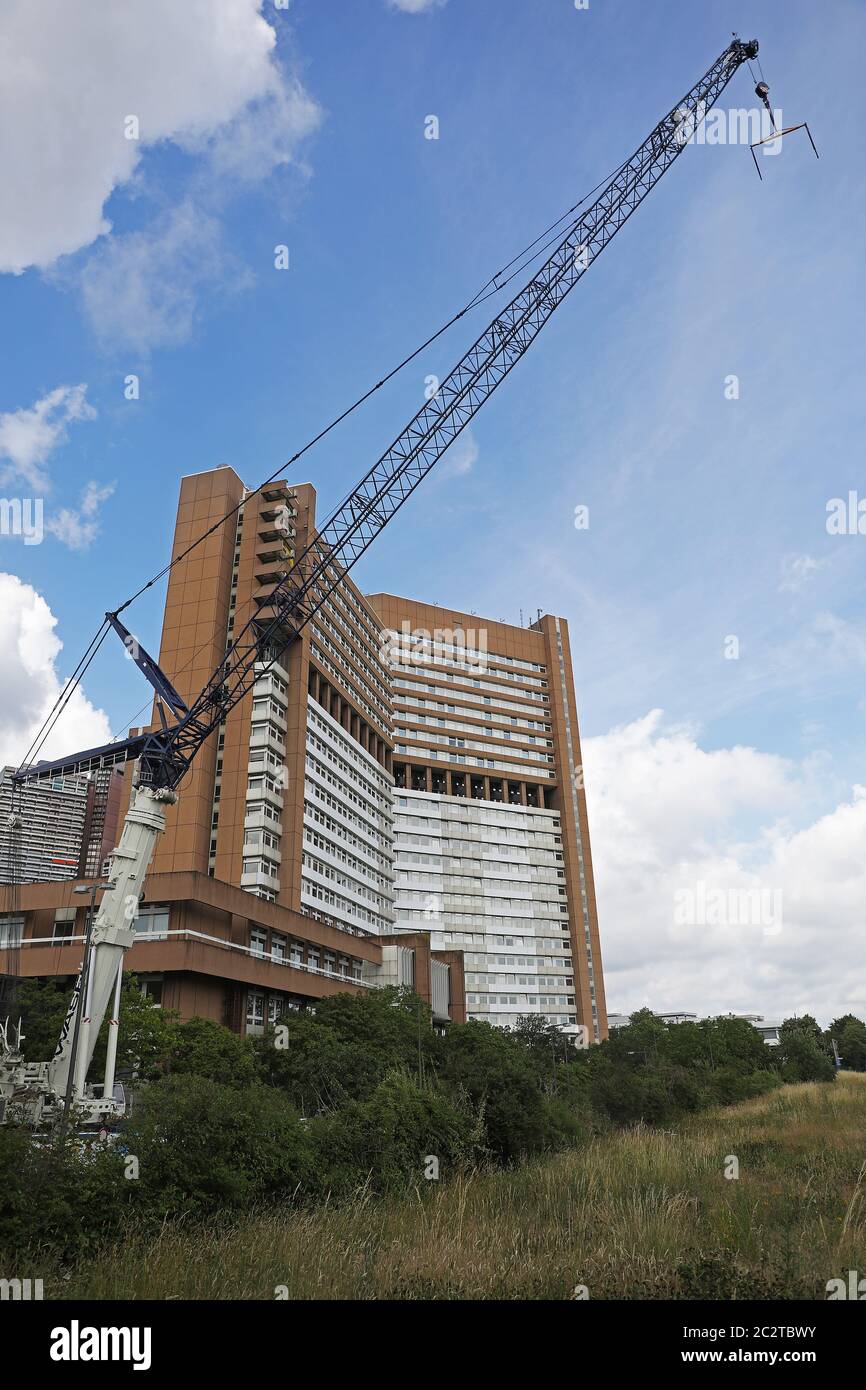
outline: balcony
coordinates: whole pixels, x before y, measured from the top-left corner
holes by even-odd
[[[244,830],[268,830],[274,834],[280,834],[281,823],[280,819],[275,820],[260,810],[246,813],[244,820]]]
[[[277,724],[281,724],[285,730],[285,721],[271,720],[269,715],[267,725],[253,725],[249,744],[250,750],[270,748],[282,757],[285,753],[285,741]]]
[[[271,786],[266,785],[257,789],[248,789],[246,795],[246,801],[264,801],[273,806],[281,812],[283,807],[283,797],[282,790],[275,785]],[[260,765],[255,765],[255,774],[261,775]]]
[[[257,680],[261,677],[263,678],[271,673],[277,676],[288,686],[289,680],[289,676],[287,668],[281,662],[281,657],[279,657],[272,662],[256,662],[254,667]]]
[[[258,869],[254,871],[243,871],[241,877],[241,887],[246,890],[262,887],[274,892],[280,892],[280,881],[276,875],[262,869]]]

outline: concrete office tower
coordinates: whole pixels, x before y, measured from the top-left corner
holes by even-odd
[[[15,769],[7,766],[0,775],[0,883],[49,882],[73,879],[79,874],[89,801],[89,783],[85,776],[59,776],[44,784],[27,783],[13,790],[12,776]],[[10,823],[13,807],[21,822],[20,829],[12,830]]]
[[[396,928],[430,930],[433,948],[463,948],[467,1017],[512,1025],[522,1015],[540,1015],[592,1042],[607,1036],[606,1012],[577,715],[567,623],[548,615],[526,629],[385,594],[368,596],[387,632],[394,708]]]
[[[393,934],[392,708],[376,613],[345,575],[302,635],[273,662],[263,660],[250,689],[195,758],[158,845],[136,922],[136,937],[125,963],[149,998],[187,1017],[216,1019],[239,1033],[259,1034],[289,1009],[304,1009],[335,993],[361,994],[391,983],[409,987],[428,1003],[437,1029],[465,1019],[462,953],[432,950],[428,932]],[[311,486],[279,483],[250,494],[234,471],[224,467],[182,479],[159,658],[160,665],[183,697],[191,703],[221,664],[227,645],[255,612],[268,619],[273,589],[315,532],[315,492]],[[64,884],[26,885],[0,905],[0,978],[52,976],[70,982],[80,962],[86,904]],[[105,831],[94,816],[90,839],[96,864]],[[212,534],[182,559],[178,558],[211,527]],[[123,781],[128,798],[132,769],[128,764]]]
[[[122,769],[115,767],[96,771],[88,778],[87,791],[87,806],[82,837],[82,847],[79,874],[85,877],[93,878],[101,876],[109,856],[118,843],[121,829],[120,821],[125,810],[124,797],[124,781]]]
[[[350,579],[344,578],[300,639],[267,668],[200,753],[185,783],[178,807],[169,812],[167,831],[156,852],[154,873],[195,870],[322,921],[376,935],[388,932],[393,924],[391,713],[387,672],[380,659],[379,629],[375,614]],[[307,483],[291,489],[281,481],[249,496],[235,471],[226,467],[182,479],[173,553],[175,557],[233,508],[237,514],[171,570],[159,660],[184,698],[192,699],[218,667],[227,646],[254,613],[268,616],[270,595],[315,532],[315,489]]]

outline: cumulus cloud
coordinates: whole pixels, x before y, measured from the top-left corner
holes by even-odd
[[[107,240],[82,270],[79,282],[84,309],[98,338],[105,345],[123,342],[142,354],[155,347],[176,345],[185,341],[194,329],[202,292],[232,285],[238,290],[248,283],[249,275],[225,248],[219,221],[188,199],[162,213],[149,228]]]
[[[61,508],[46,521],[45,528],[70,548],[76,550],[87,549],[99,533],[99,508],[114,493],[114,483],[102,486],[92,481],[86,485],[78,508]]]
[[[778,587],[780,592],[798,592],[822,569],[829,563],[825,560],[818,560],[807,554],[793,554],[783,557],[781,564],[781,576]]]
[[[241,184],[261,182],[280,168],[299,162],[299,151],[303,141],[317,129],[322,119],[321,109],[296,78],[287,77],[263,99],[252,103],[237,117],[204,138],[189,143],[189,148],[207,155],[207,174]]]
[[[15,272],[51,265],[59,256],[80,250],[111,229],[104,210],[111,193],[133,177],[144,149],[162,140],[195,141],[235,118],[250,103],[280,88],[279,72],[273,60],[276,33],[261,15],[261,0],[222,0],[218,8],[209,0],[148,0],[148,4],[94,5],[88,0],[50,0],[36,8],[27,0],[7,0],[0,12],[0,174],[4,191],[4,216],[0,225],[0,269]],[[139,139],[128,139],[130,115],[137,120]]]
[[[447,0],[387,0],[389,8],[411,14],[416,14],[440,8],[445,4]]]
[[[246,286],[251,278],[224,246],[220,213],[235,192],[292,163],[305,174],[298,147],[320,122],[322,112],[298,79],[275,60],[276,31],[263,15],[264,0],[184,0],[149,0],[148,5],[94,6],[86,0],[52,0],[37,13],[26,0],[9,0],[0,17],[0,178],[6,197],[0,235],[0,269],[20,273],[30,266],[49,270],[56,280],[79,291],[91,326],[103,343],[122,343],[140,352],[184,341],[194,329],[199,301]],[[150,191],[148,149],[169,140],[193,159],[183,198],[175,205],[161,204],[152,216],[143,195]],[[105,208],[112,194],[125,186],[134,190],[143,209],[137,228],[115,234]]]
[[[866,965],[861,951],[866,899],[866,789],[854,787],[848,799],[816,817],[810,768],[749,748],[702,749],[692,729],[666,727],[660,710],[584,743],[584,758],[608,1003],[612,1012],[630,1012],[645,1004],[659,1011],[760,1012],[770,1018],[808,1011],[826,1020],[848,1010],[866,1013]]]
[[[45,395],[31,407],[0,414],[0,460],[6,460],[6,468],[0,471],[0,482],[21,481],[35,492],[45,491],[49,485],[48,477],[42,466],[53,450],[67,439],[67,427],[71,422],[93,420],[97,413],[86,400],[87,385],[80,384],[75,386],[60,386]]]
[[[444,457],[439,476],[456,476],[465,474],[471,471],[479,456],[479,448],[471,429],[466,428],[449,448]]]
[[[65,685],[57,669],[57,661],[63,646],[56,633],[57,620],[44,600],[33,587],[9,573],[0,573],[0,748],[0,765],[19,765],[32,740]],[[80,687],[73,694],[40,756],[48,758],[107,742],[112,735],[106,713],[92,705]]]

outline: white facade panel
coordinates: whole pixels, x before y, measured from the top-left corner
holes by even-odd
[[[430,931],[433,949],[462,949],[464,956],[468,1018],[510,1025],[524,1015],[540,1015],[563,1027],[577,1023],[572,959],[558,814],[551,810],[398,789],[394,792],[395,906],[397,929]]]
[[[393,833],[392,794],[393,778],[312,698],[307,704],[307,744],[305,770],[303,859],[301,885],[301,905],[354,928],[378,935],[393,930]]]

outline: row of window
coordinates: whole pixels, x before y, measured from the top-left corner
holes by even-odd
[[[467,1005],[510,1006],[547,1008],[574,1005],[574,996],[555,995],[519,995],[497,994],[479,994],[473,993],[466,996]]]
[[[529,772],[534,777],[555,777],[554,769],[528,769],[525,764],[520,764],[465,754],[448,753],[448,762],[466,766],[491,769],[502,772],[525,775]],[[432,761],[444,760],[445,754],[429,747],[401,744],[396,744],[394,752]],[[526,752],[521,755],[528,759],[543,759],[544,755]],[[546,760],[552,762],[552,756]],[[482,747],[486,745],[476,745]]]
[[[390,876],[376,872],[365,862],[357,858],[324,836],[305,827],[304,832],[304,845],[327,852],[363,880],[377,886],[381,889],[390,890],[391,884]]]
[[[320,708],[314,703],[308,706],[307,722],[308,730],[312,727],[324,736],[325,742],[333,748],[347,774],[358,778],[370,786],[373,795],[387,794],[391,787],[391,779],[382,773],[377,762],[357,745],[336,722],[332,722],[320,712]]]
[[[463,642],[457,643],[449,642],[435,635],[429,635],[422,631],[399,631],[391,630],[383,633],[383,637],[404,645],[408,644],[413,648],[453,654],[459,656],[464,653],[475,649]],[[513,656],[479,649],[479,653],[489,660],[529,671],[546,672],[546,667],[541,664],[520,659]]]
[[[423,666],[413,666],[401,661],[400,670],[419,676],[430,676],[432,667],[442,666],[444,668],[442,678],[446,679],[446,671],[449,680],[453,680],[456,685],[467,683],[474,688],[500,693],[508,682],[520,683],[524,687],[537,687],[540,691],[547,690],[548,682],[532,677],[510,672],[498,672],[499,682],[484,680],[464,674],[459,663],[450,663],[434,656]],[[524,695],[532,695],[532,690],[524,689],[520,692]]]
[[[342,841],[366,857],[365,862],[369,860],[386,872],[390,872],[392,860],[371,847],[368,841],[361,839],[324,811],[312,804],[309,800],[304,800],[304,821],[311,820],[322,826],[331,842],[336,839]],[[366,871],[370,872],[369,865]]]
[[[469,689],[458,689],[455,693],[443,687],[395,677],[392,682],[395,688],[395,702],[439,709],[444,708],[446,712],[466,712],[472,714],[473,710],[463,710],[466,705],[477,705],[518,715],[550,717],[549,709],[539,709],[538,704],[530,705],[521,704],[518,698],[513,698],[510,691],[499,691],[499,697],[478,693]],[[514,692],[526,698],[549,705],[548,696],[539,696],[533,692]],[[420,690],[439,698],[430,700],[420,695]],[[450,702],[456,699],[460,701],[456,706]]]
[[[317,783],[308,779],[305,783],[305,792],[308,797],[314,798],[330,809],[338,813],[352,826],[375,844],[390,851],[392,840],[390,833],[386,835],[373,828],[368,821],[355,814],[340,800]]]
[[[301,889],[302,899],[306,897],[316,903],[322,903],[333,908],[335,915],[342,915],[367,924],[376,931],[390,931],[391,922],[347,899],[342,895],[329,888],[306,879],[302,879]]]

